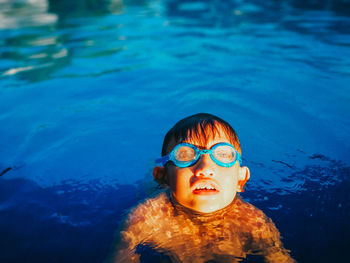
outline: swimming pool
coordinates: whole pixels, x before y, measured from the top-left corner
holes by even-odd
[[[237,132],[242,145],[243,161],[251,170],[251,177],[243,197],[261,209],[273,219],[280,231],[285,245],[299,262],[350,262],[347,250],[350,239],[349,160],[350,146],[350,62],[350,7],[346,0],[315,4],[311,1],[216,1],[115,1],[36,1],[0,1],[0,172],[0,262],[101,262],[108,254],[118,222],[125,211],[154,190],[151,173],[154,159],[159,157],[163,138],[167,130],[179,119],[197,112],[211,112],[230,122]]]

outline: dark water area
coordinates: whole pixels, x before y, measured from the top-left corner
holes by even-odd
[[[0,179],[1,240],[0,244],[3,252],[0,257],[1,262],[102,262],[111,251],[115,233],[118,228],[118,222],[126,215],[129,208],[134,206],[141,200],[160,191],[154,184],[144,181],[131,185],[104,185],[97,181],[92,181],[83,185],[77,181],[65,182],[60,185],[42,188],[32,181],[24,179],[18,179],[8,180]],[[247,200],[264,211],[277,225],[283,237],[283,244],[292,251],[292,256],[300,262],[347,262],[350,258],[347,252],[347,247],[350,241],[350,228],[348,221],[350,210],[350,198],[348,194],[350,183],[350,167],[322,156],[311,156],[310,159],[321,159],[317,165],[311,165],[301,168],[293,167],[294,171],[287,177],[291,180],[300,179],[304,181],[299,191],[286,193],[277,190],[270,192],[248,186],[246,193],[242,194],[243,198]],[[141,262],[169,262],[167,257],[151,250],[146,247],[137,250],[141,255]],[[264,262],[258,256],[249,256],[244,262]]]
[[[159,157],[164,134],[181,118],[199,112],[210,112],[226,120],[236,129],[242,146],[243,162],[251,170],[251,178],[242,197],[264,211],[275,223],[282,235],[284,244],[298,262],[349,262],[350,212],[350,140],[350,2],[346,0],[299,1],[295,0],[283,1],[188,1],[120,0],[80,1],[15,0],[0,2],[0,262],[102,262],[110,252],[119,223],[131,207],[160,190],[152,180],[153,161]],[[166,262],[166,258],[145,247],[139,247],[143,262]],[[244,262],[261,262],[259,258],[250,256]]]

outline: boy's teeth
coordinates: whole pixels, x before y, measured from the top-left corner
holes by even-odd
[[[195,186],[194,190],[201,191],[218,191],[216,187],[215,183],[207,180],[205,182],[204,180],[202,181],[197,182],[196,186]]]
[[[202,190],[215,190],[215,188],[210,186],[208,187],[199,187],[195,189]]]

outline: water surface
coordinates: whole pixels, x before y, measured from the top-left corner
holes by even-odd
[[[349,242],[350,201],[347,192],[349,188],[350,80],[350,9],[347,1],[268,1],[175,1],[54,1],[39,0],[35,1],[1,1],[0,8],[0,202],[0,262],[78,262],[101,262],[108,252],[119,220],[126,210],[154,191],[151,173],[154,158],[159,157],[163,138],[168,129],[181,118],[199,112],[213,113],[228,121],[236,129],[242,145],[243,161],[250,169],[252,176],[242,197],[260,208],[274,220],[284,238],[285,245],[299,262],[346,262],[350,259],[345,247]]]

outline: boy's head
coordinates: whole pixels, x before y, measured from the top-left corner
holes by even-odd
[[[196,211],[206,213],[216,211],[225,207],[232,202],[237,192],[243,191],[243,186],[250,176],[248,167],[240,167],[238,159],[241,152],[240,144],[235,131],[227,122],[211,114],[200,113],[188,117],[178,122],[166,135],[163,143],[162,152],[162,156],[166,156],[172,152],[176,151],[176,146],[182,143],[190,144],[190,150],[194,149],[199,151],[204,150],[211,150],[212,155],[207,152],[202,152],[196,161],[185,167],[177,162],[169,161],[162,167],[158,166],[154,168],[153,174],[156,181],[165,184],[169,186],[175,199],[184,206]],[[220,162],[220,158],[224,158],[224,163],[227,158],[227,149],[231,149],[233,161],[227,164]],[[218,145],[224,145],[220,149]]]
[[[225,121],[214,115],[205,113],[199,113],[185,118],[176,123],[173,128],[169,130],[164,139],[163,143],[162,152],[162,157],[170,152],[169,148],[175,144],[183,142],[188,140],[192,140],[204,145],[210,139],[221,133],[219,132],[223,133],[234,147],[241,153],[241,149],[239,140],[237,135],[234,129]]]

